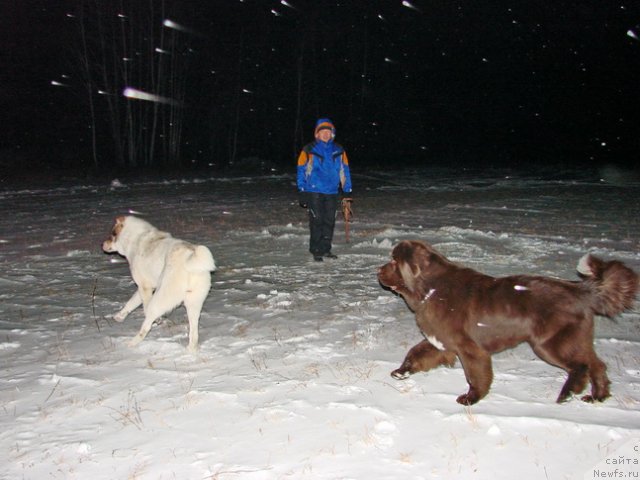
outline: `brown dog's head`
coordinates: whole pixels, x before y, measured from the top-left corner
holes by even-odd
[[[427,243],[414,240],[401,241],[395,246],[391,255],[393,259],[378,270],[378,279],[381,284],[405,296],[409,295],[421,300],[428,292],[428,287],[425,282],[430,278],[437,275],[450,264],[448,260]]]

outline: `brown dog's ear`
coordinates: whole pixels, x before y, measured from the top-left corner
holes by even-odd
[[[410,290],[416,297],[420,299],[427,295],[430,288],[426,283],[430,275],[433,266],[433,262],[438,260],[438,254],[428,245],[419,241],[409,241],[406,246],[407,250],[410,251],[410,255],[405,262],[400,263],[400,272],[405,283]]]
[[[419,275],[420,271],[414,272],[414,266],[410,263],[406,262],[403,260],[397,262],[399,272],[404,284],[411,292],[411,293],[415,293],[416,287],[417,279]]]
[[[402,241],[394,248],[393,257],[398,266],[398,271],[405,285],[410,292],[415,294],[419,288],[419,282],[424,263],[421,258],[422,243],[415,241]]]

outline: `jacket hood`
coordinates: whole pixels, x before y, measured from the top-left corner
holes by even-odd
[[[321,118],[317,120],[314,131],[314,135],[316,135],[319,131],[323,129],[327,129],[331,130],[333,135],[335,136],[336,131],[335,126],[331,120],[327,118]]]

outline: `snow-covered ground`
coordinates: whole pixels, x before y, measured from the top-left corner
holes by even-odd
[[[640,316],[637,308],[614,320],[597,319],[596,349],[609,368],[613,396],[603,404],[589,405],[576,399],[562,406],[553,403],[565,378],[564,372],[540,361],[526,345],[494,356],[495,379],[489,396],[469,409],[454,402],[467,388],[460,364],[398,381],[388,375],[421,337],[403,300],[378,286],[375,270],[388,259],[391,248],[399,239],[416,238],[427,240],[452,259],[494,275],[532,273],[574,278],[577,261],[586,251],[621,260],[640,271],[640,185],[622,176],[613,184],[588,173],[432,172],[369,172],[354,176],[355,196],[351,243],[346,244],[342,221],[338,222],[334,247],[338,260],[314,263],[307,251],[307,213],[297,206],[293,176],[98,183],[0,191],[0,416],[0,478],[14,479],[514,479],[623,478],[640,477]],[[115,216],[133,211],[174,236],[210,246],[219,267],[201,317],[199,354],[186,353],[187,329],[183,307],[174,310],[136,349],[125,346],[141,325],[142,311],[136,311],[121,325],[110,318],[135,290],[125,261],[100,250]]]

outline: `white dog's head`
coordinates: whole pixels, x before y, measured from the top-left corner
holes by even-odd
[[[107,253],[113,253],[118,252],[117,245],[118,239],[124,227],[125,222],[128,217],[122,216],[116,217],[115,223],[112,229],[109,237],[103,242],[102,247],[103,251]]]
[[[124,256],[128,255],[133,243],[141,236],[153,231],[157,232],[157,229],[147,222],[134,216],[118,216],[116,220],[109,237],[103,242],[102,247],[103,251],[107,253],[118,253]],[[170,234],[164,233],[165,237]]]

